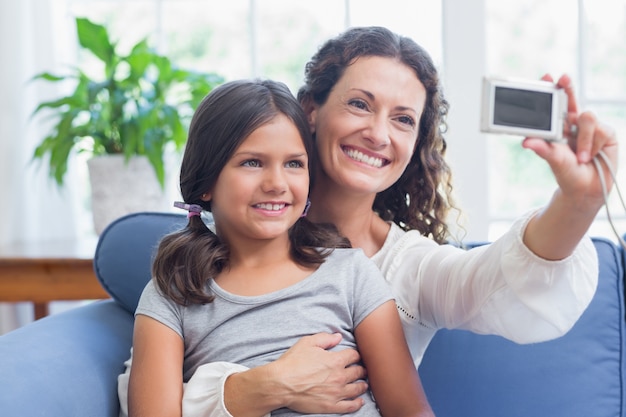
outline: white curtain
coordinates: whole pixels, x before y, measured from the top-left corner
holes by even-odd
[[[68,180],[63,188],[59,188],[49,179],[46,166],[31,162],[33,151],[46,132],[46,119],[39,117],[32,120],[31,115],[38,102],[57,98],[67,86],[56,86],[41,82],[29,82],[33,75],[46,71],[57,73],[62,72],[75,62],[76,50],[76,34],[74,22],[67,12],[67,6],[65,0],[0,0],[0,95],[0,247],[17,243],[22,244],[41,241],[71,240],[77,238],[76,207],[81,207],[78,203],[74,168],[70,166]],[[0,334],[31,321],[33,316],[32,307],[28,304],[0,304]]]

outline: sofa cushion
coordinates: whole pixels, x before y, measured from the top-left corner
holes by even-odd
[[[151,266],[153,257],[159,241],[164,235],[184,227],[187,223],[187,218],[184,214],[149,212],[143,212],[127,215],[116,220],[107,226],[100,236],[94,258],[94,267],[96,275],[106,291],[129,312],[134,314],[140,296],[145,286],[151,277]]]
[[[426,351],[420,370],[424,387],[437,417],[469,415],[520,417],[535,416],[595,416],[624,416],[624,369],[623,357],[625,345],[623,332],[624,300],[622,253],[613,242],[601,238],[594,240],[600,263],[600,277],[596,294],[581,318],[567,334],[553,341],[527,345],[518,345],[497,336],[485,336],[457,330],[440,330]]]

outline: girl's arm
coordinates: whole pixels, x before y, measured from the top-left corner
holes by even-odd
[[[181,416],[183,385],[182,375],[183,369],[184,343],[180,336],[167,326],[147,316],[138,314],[135,320],[133,340],[133,361],[130,376],[128,396],[129,417],[156,417],[163,416],[174,417]]]
[[[374,397],[383,417],[404,417],[408,416],[435,417],[428,402],[418,374],[410,354],[404,335],[397,309],[394,301],[388,301],[369,314],[355,329],[355,338],[368,374],[369,383]]]

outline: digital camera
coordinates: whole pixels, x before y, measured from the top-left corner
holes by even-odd
[[[545,81],[532,81],[507,78],[484,77],[482,88],[481,131],[489,133],[497,133],[541,138],[552,141],[558,141],[563,140],[563,129],[567,113],[567,96],[563,89],[557,88],[553,83]]]

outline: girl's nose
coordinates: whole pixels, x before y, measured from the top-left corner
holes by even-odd
[[[284,170],[280,167],[274,167],[266,170],[264,174],[263,185],[263,190],[266,192],[281,193],[286,191],[287,187],[287,183]]]

